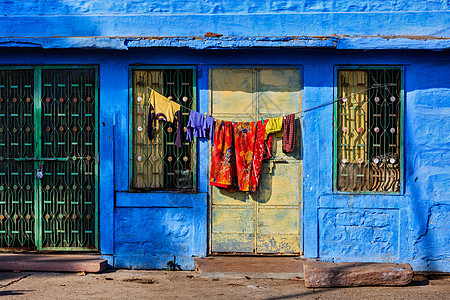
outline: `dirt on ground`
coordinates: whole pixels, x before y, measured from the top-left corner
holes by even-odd
[[[442,275],[416,275],[414,280],[410,285],[403,287],[363,287],[341,288],[317,288],[311,289],[305,288],[303,280],[296,278],[290,280],[276,279],[255,279],[248,277],[240,279],[229,279],[205,278],[193,272],[183,271],[148,271],[126,270],[110,270],[100,274],[33,272],[0,272],[0,296],[10,299],[228,299],[348,299],[450,299],[450,276]]]

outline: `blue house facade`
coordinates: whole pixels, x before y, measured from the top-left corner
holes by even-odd
[[[329,261],[368,261],[410,263],[415,271],[450,271],[450,106],[450,34],[449,1],[339,1],[335,0],[267,1],[124,1],[117,3],[97,0],[93,1],[67,1],[1,2],[0,35],[0,160],[0,245],[1,251],[34,250],[98,252],[116,268],[157,269],[177,265],[183,269],[193,269],[193,258],[211,255],[290,255]],[[272,158],[264,163],[257,193],[228,192],[210,186],[211,144],[206,138],[185,141],[185,128],[190,109],[224,120],[249,122],[296,113],[296,145],[292,155],[281,151],[282,139],[274,137]],[[149,98],[154,90],[180,105],[181,147],[175,146],[177,125],[167,122],[148,122]],[[148,139],[148,128],[155,138]]]

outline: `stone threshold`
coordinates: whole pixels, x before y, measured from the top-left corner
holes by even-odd
[[[298,257],[263,257],[241,256],[216,256],[212,257],[194,258],[195,267],[195,271],[200,274],[200,277],[209,278],[226,278],[235,279],[244,278],[273,279],[296,279],[303,278],[303,264],[304,260]]]
[[[51,254],[17,253],[0,253],[0,271],[35,271],[58,272],[81,272],[96,273],[101,272],[107,268],[107,260],[100,258],[100,255],[96,254]]]

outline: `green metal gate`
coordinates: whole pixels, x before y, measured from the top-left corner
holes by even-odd
[[[8,67],[0,69],[0,250],[59,250],[86,251],[98,249],[98,216],[97,201],[98,165],[97,120],[98,90],[97,69],[93,67],[57,66],[59,67]]]

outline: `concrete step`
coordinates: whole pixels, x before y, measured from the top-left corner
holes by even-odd
[[[200,277],[213,278],[263,278],[282,279],[303,278],[303,259],[296,257],[250,257],[228,256],[216,256],[212,257],[194,258],[195,267],[195,271],[201,274]]]
[[[78,255],[34,254],[2,253],[0,256],[0,270],[5,271],[13,271],[17,270],[24,271],[38,271],[61,272],[82,272],[97,273],[105,270],[107,266],[107,262],[105,259],[101,259],[98,255]]]

